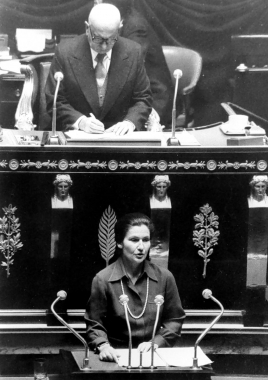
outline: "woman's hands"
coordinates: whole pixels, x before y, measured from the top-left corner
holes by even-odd
[[[140,352],[144,353],[150,350],[151,348],[152,342],[150,341],[148,342],[144,342],[140,344],[139,343],[138,349]],[[156,344],[154,344],[154,349],[157,349],[158,347],[158,345]]]
[[[118,360],[119,355],[120,356],[114,348],[108,343],[106,343],[99,348],[99,359],[103,361],[116,362],[117,364]]]
[[[101,361],[118,362],[118,357],[120,356],[114,348],[107,342],[99,347],[99,358]],[[138,350],[143,353],[148,352],[151,348],[151,341],[147,342],[144,342],[140,344],[139,343]],[[159,345],[155,344],[154,344],[154,349],[157,349]]]

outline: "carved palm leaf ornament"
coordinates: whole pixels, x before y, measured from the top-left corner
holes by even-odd
[[[217,229],[219,228],[219,217],[216,215],[214,213],[208,203],[203,206],[199,208],[201,212],[193,217],[196,222],[193,233],[193,241],[195,246],[199,247],[198,253],[204,260],[204,264],[203,275],[204,279],[206,276],[206,270],[208,262],[210,261],[209,256],[211,256],[213,252],[213,248],[212,247],[218,244],[218,240],[220,233]]]
[[[106,261],[106,266],[110,265],[109,264],[110,259],[114,256],[114,254],[116,247],[115,236],[114,231],[114,227],[117,220],[116,217],[114,210],[109,206],[104,212],[100,220],[98,232],[98,240],[102,258]]]
[[[11,276],[10,275],[10,267],[14,262],[14,256],[17,251],[24,246],[20,240],[20,228],[19,218],[15,218],[15,211],[18,209],[10,204],[8,207],[3,208],[4,214],[3,218],[0,218],[0,250],[4,257],[5,261],[2,261],[1,266],[5,268],[7,272],[7,277]]]

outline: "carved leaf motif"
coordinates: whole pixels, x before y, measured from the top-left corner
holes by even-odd
[[[10,267],[14,262],[14,256],[17,251],[23,247],[23,245],[20,241],[20,232],[19,226],[20,228],[19,218],[16,218],[14,214],[17,209],[10,204],[8,207],[4,207],[3,210],[5,214],[3,218],[0,218],[0,232],[2,236],[0,243],[0,251],[3,255],[6,261],[2,262],[1,266],[6,268],[8,278],[10,275]]]
[[[114,230],[114,227],[117,219],[114,211],[109,205],[108,207],[104,212],[100,220],[98,234],[99,248],[100,246],[101,255],[106,262],[106,266],[108,266],[110,260],[114,255],[115,250],[116,246]]]
[[[204,221],[204,217],[203,214],[198,214],[194,216],[194,220],[201,223]]]
[[[207,256],[210,256],[213,252],[213,248],[209,249]]]
[[[200,206],[200,210],[206,217],[210,212],[211,214],[212,209],[207,203],[206,205],[205,205],[201,207]]]
[[[198,250],[198,254],[202,257],[204,258],[205,254],[204,251],[200,250]]]
[[[194,220],[199,223],[195,223],[195,229],[193,232],[193,239],[194,245],[200,248],[198,251],[198,255],[202,257],[204,261],[203,277],[206,278],[206,270],[207,264],[210,260],[208,257],[212,255],[213,251],[212,247],[218,244],[218,240],[220,233],[219,231],[215,231],[214,229],[218,229],[219,225],[219,218],[212,210],[208,203],[204,205],[204,206],[200,208],[201,213],[194,216]]]

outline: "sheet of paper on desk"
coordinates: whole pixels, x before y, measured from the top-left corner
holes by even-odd
[[[171,348],[158,348],[155,353],[154,358],[154,365],[158,367],[174,366],[177,367],[190,367],[193,365],[194,349],[193,347],[175,347]],[[198,366],[203,366],[211,364],[212,362],[205,354],[199,346],[197,349]],[[123,367],[128,366],[128,349],[119,349],[117,350],[120,355],[118,364]],[[139,367],[140,363],[140,353],[137,349],[133,349],[131,353],[131,367]],[[151,367],[151,351],[142,354],[142,367]]]
[[[20,63],[19,59],[13,59],[15,60],[4,61],[0,62],[0,69],[6,72],[10,72],[20,74],[21,63]]]
[[[116,136],[112,133],[108,133],[94,134],[84,132],[80,130],[71,130],[69,131],[64,133],[68,141],[68,139],[75,141],[79,141],[83,142],[97,140],[104,140],[111,139]]]
[[[162,144],[163,137],[162,133],[156,132],[155,133],[151,132],[144,131],[140,132],[139,131],[127,134],[122,136],[118,136],[113,133],[94,134],[86,133],[82,131],[77,130],[73,130],[64,133],[68,143],[82,143],[80,144],[91,143],[101,145],[101,143],[107,143],[112,145],[119,144],[126,145],[129,143],[132,145],[157,145],[161,146]]]
[[[201,145],[195,137],[195,136],[188,132],[189,131],[183,130],[182,132],[178,133],[176,133],[176,138],[178,139],[181,146],[199,146]]]
[[[127,367],[128,365],[128,360],[129,350],[127,349],[118,349],[116,350],[120,355],[118,363],[120,367]],[[140,364],[140,351],[137,349],[132,349],[131,354],[131,366],[135,368],[138,368]],[[142,366],[145,367],[150,367],[151,365],[151,351],[150,351],[143,354],[142,355]],[[159,356],[155,354],[154,357],[154,365],[158,367],[164,367],[167,365],[163,361]]]
[[[193,366],[194,347],[175,347],[171,348],[158,348],[156,351],[159,356],[170,366],[189,367]],[[213,363],[206,355],[198,345],[197,350],[198,366],[203,366]]]

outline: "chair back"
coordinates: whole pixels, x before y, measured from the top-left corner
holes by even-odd
[[[50,53],[24,58],[26,59],[21,60],[21,71],[25,76],[25,80],[20,100],[17,109],[15,117],[16,121],[15,127],[19,129],[30,130],[36,128],[36,130],[45,130],[51,121],[46,109],[45,88],[46,81],[49,73],[51,63],[54,53]]]
[[[179,127],[183,126],[185,128],[192,127],[194,124],[194,110],[191,104],[192,102],[191,96],[201,75],[202,67],[202,58],[200,54],[194,50],[182,47],[174,46],[162,46],[163,51],[171,76],[174,85],[176,80],[173,75],[175,70],[180,69],[182,72],[182,76],[179,80],[178,87],[177,108],[181,109],[182,108],[181,112],[182,118],[179,117],[177,112],[178,119],[176,123]],[[181,99],[182,101],[182,107],[181,104]]]
[[[164,54],[173,81],[175,84],[175,79],[173,74],[176,69],[180,69],[183,74],[179,81],[178,89],[178,93],[184,95],[190,94],[194,89],[200,77],[202,69],[202,58],[200,54],[194,50],[182,47],[174,46],[164,46],[162,47]]]
[[[46,107],[45,87],[51,64],[51,62],[40,62],[39,92],[39,121],[38,126],[40,130],[42,130],[46,129],[47,125],[50,123],[51,119],[47,112]]]

